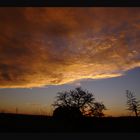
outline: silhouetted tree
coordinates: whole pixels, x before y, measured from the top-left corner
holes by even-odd
[[[137,101],[136,97],[135,96],[131,91],[127,90],[126,90],[127,104],[128,108],[127,109],[133,113],[135,113],[135,116],[138,117],[140,110],[140,101]]]
[[[92,107],[91,107],[89,115],[92,116],[101,117],[105,116],[104,115],[103,111],[108,109],[106,107],[103,103],[97,102],[96,101]]]
[[[54,104],[53,105],[56,109],[54,111],[53,115],[56,116],[56,114],[60,114],[60,116],[65,113],[65,116],[81,116],[82,113],[82,115],[91,116],[96,116],[100,117],[104,115],[103,112],[103,110],[107,109],[105,107],[103,104],[104,103],[95,102],[95,98],[94,98],[93,94],[86,90],[84,90],[80,87],[78,87],[73,90],[56,93],[59,95],[55,98],[57,98]],[[66,114],[70,114],[68,115],[66,115]]]

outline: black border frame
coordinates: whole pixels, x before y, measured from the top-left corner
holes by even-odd
[[[139,7],[140,5],[140,0],[0,0],[0,6],[5,6],[3,7],[8,6],[8,7],[11,6],[22,7],[26,6],[31,7],[47,7],[45,6],[54,7],[58,6],[61,7],[99,7],[97,6],[106,7]]]
[[[0,8],[3,7],[45,7],[140,7],[140,0],[0,0]],[[140,139],[140,133],[111,133],[113,132],[107,133],[109,132],[101,133],[103,132],[96,133],[92,132],[94,133],[6,133],[8,132],[2,133],[0,131],[0,139],[15,139],[27,139],[25,138],[32,139],[40,139],[44,138],[49,139],[57,139],[65,140],[70,139],[74,140],[91,139],[102,139],[100,140],[107,139],[128,139],[126,140],[131,139],[129,140],[136,139],[138,136]]]
[[[0,133],[0,138],[5,140],[6,139],[15,139],[13,140],[18,139],[16,140],[23,139],[27,139],[27,138],[31,140],[31,139],[35,140],[36,139],[45,139],[43,138],[53,140],[55,139],[60,140],[89,140],[87,139],[93,140],[91,139],[95,140],[98,139],[96,140],[115,139],[122,139],[126,140],[125,139],[129,140],[138,139],[140,135],[140,134],[136,133]]]

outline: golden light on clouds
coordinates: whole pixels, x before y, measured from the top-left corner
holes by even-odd
[[[49,8],[0,8],[0,60],[0,87],[3,88],[30,87],[38,87],[48,85],[56,85],[68,83],[76,80],[89,78],[96,79],[108,78],[121,76],[126,71],[140,66],[140,8],[67,8]]]

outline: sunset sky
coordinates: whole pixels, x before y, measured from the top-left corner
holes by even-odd
[[[125,90],[130,90],[135,93],[136,97],[140,99],[140,29],[140,8],[106,8],[97,7],[85,8],[48,8],[50,7],[42,8],[13,8],[1,8],[0,9],[0,110],[11,112],[15,111],[17,107],[20,113],[29,113],[33,114],[44,113],[50,113],[53,109],[51,105],[54,102],[57,92],[72,89],[79,86],[92,92],[97,100],[103,102],[108,109],[105,114],[114,116],[123,115],[128,115],[129,113],[126,109],[126,103]]]

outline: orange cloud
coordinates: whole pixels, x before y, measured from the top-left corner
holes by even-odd
[[[140,8],[16,8],[0,8],[0,33],[0,87],[3,88],[32,87],[38,87],[48,85],[57,85],[71,82],[76,80],[89,78],[94,79],[108,78],[120,76],[126,71],[140,66],[140,45],[139,47],[140,39],[139,40],[140,32]]]

